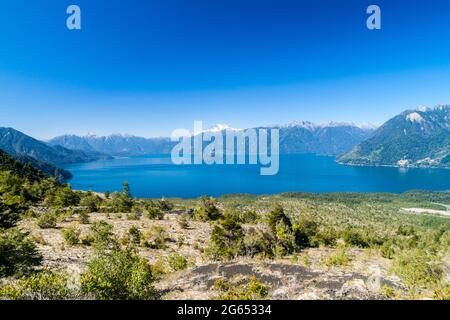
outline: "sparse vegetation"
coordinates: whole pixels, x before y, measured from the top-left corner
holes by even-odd
[[[155,249],[165,249],[166,247],[166,240],[168,237],[166,231],[163,227],[159,226],[153,226],[147,230],[143,233],[143,245],[150,248]]]
[[[355,251],[377,254],[406,287],[383,286],[379,293],[389,299],[418,298],[449,299],[449,286],[445,266],[450,244],[450,220],[445,217],[405,213],[402,208],[442,208],[441,204],[450,204],[450,193],[413,191],[402,194],[318,194],[292,193],[270,196],[231,195],[216,199],[206,197],[196,200],[165,199],[161,200],[134,199],[126,182],[122,190],[106,197],[90,192],[73,191],[69,186],[61,184],[29,167],[3,157],[0,151],[0,157],[6,164],[0,163],[0,277],[8,279],[0,281],[0,298],[15,299],[154,299],[159,297],[153,286],[155,279],[163,280],[168,273],[189,269],[195,261],[210,261],[222,265],[221,261],[244,260],[282,261],[290,266],[308,269],[318,265],[329,267],[329,271],[354,268]],[[59,232],[51,228],[60,228],[65,250],[88,250],[94,254],[87,264],[86,272],[81,275],[82,283],[80,288],[67,288],[67,276],[54,270],[42,269],[42,257],[37,247],[51,246],[52,252],[63,250],[60,242],[56,245],[51,235]],[[268,287],[256,278],[219,279],[215,286],[221,299],[268,299]],[[318,258],[308,254],[309,250],[325,253]],[[185,214],[176,215],[172,208]],[[154,262],[150,266],[144,256]]]
[[[80,231],[74,224],[62,230],[61,232],[65,242],[67,245],[72,246],[78,244],[80,241]]]
[[[178,271],[186,269],[188,265],[188,263],[187,259],[183,256],[175,252],[170,255],[169,255],[168,259],[169,265],[174,271]]]
[[[221,279],[217,279],[214,284],[214,289],[220,292],[219,296],[217,298],[220,300],[264,300],[268,298],[268,287],[255,277],[250,277],[249,279],[235,280],[234,282]]]
[[[91,296],[96,299],[105,300],[153,300],[159,297],[157,291],[153,288],[154,276],[153,278],[151,267],[145,259],[140,258],[135,250],[128,248],[126,249],[114,249],[110,251],[99,251],[94,259],[89,263],[87,272],[81,276],[81,285],[83,293]]]
[[[44,213],[39,216],[37,220],[37,225],[42,229],[44,229],[55,228],[57,223],[57,215],[55,211],[53,210],[50,211],[45,213]]]

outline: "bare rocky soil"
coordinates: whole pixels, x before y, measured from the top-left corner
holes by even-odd
[[[166,257],[174,252],[181,254],[189,260],[189,269],[177,272],[169,272],[159,279],[155,286],[163,293],[163,299],[211,299],[219,295],[214,290],[214,282],[219,278],[233,280],[254,276],[268,286],[270,299],[385,299],[381,292],[384,284],[403,292],[404,288],[399,279],[388,274],[390,261],[381,257],[378,253],[372,250],[352,249],[347,252],[350,261],[346,265],[327,267],[324,262],[336,249],[314,248],[305,250],[297,256],[278,260],[268,260],[242,259],[225,263],[212,262],[205,259],[202,252],[208,242],[212,226],[207,223],[189,221],[189,228],[182,229],[177,220],[178,213],[166,214],[165,220],[150,220],[143,217],[139,220],[127,220],[124,214],[122,218],[98,213],[90,215],[90,222],[104,220],[114,225],[114,231],[119,237],[124,236],[131,226],[136,226],[143,232],[152,226],[162,226],[168,234],[167,247],[159,250],[139,247],[140,255],[153,263]],[[39,229],[34,219],[26,219],[21,222],[21,227],[30,232],[33,237],[38,240],[38,247],[44,258],[44,266],[61,270],[84,270],[93,252],[91,247],[83,245],[67,246],[61,234],[62,229],[72,224],[75,218],[70,218],[58,224],[56,229]],[[81,229],[81,238],[88,233],[89,225],[78,224],[77,227]]]

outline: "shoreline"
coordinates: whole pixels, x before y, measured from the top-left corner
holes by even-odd
[[[416,166],[410,165],[406,166],[392,165],[372,164],[373,165],[362,164],[350,163],[346,163],[340,162],[336,160],[336,163],[340,165],[354,167],[384,167],[388,168],[409,169],[425,169],[450,170],[450,167],[445,167],[425,166]]]

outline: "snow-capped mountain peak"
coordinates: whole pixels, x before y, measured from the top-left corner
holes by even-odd
[[[234,128],[232,127],[227,124],[217,124],[213,126],[212,126],[207,129],[202,131],[203,133],[206,132],[210,132],[214,133],[221,132],[225,130],[235,131],[239,131],[241,129]]]

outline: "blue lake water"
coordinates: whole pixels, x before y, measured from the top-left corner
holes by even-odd
[[[64,168],[73,173],[74,178],[68,182],[76,189],[99,191],[99,192],[121,190],[122,183],[125,179],[130,184],[133,195],[139,197],[197,197],[203,195],[217,196],[234,193],[269,194],[294,191],[313,192],[389,192],[398,193],[413,189],[434,190],[450,190],[450,170],[432,169],[411,169],[380,167],[355,167],[338,165],[333,158],[313,155],[281,155],[280,160],[280,169],[278,174],[274,176],[260,176],[260,166],[216,165],[186,165],[180,166],[172,165],[169,155],[151,155],[153,156],[134,157],[70,165]]]

